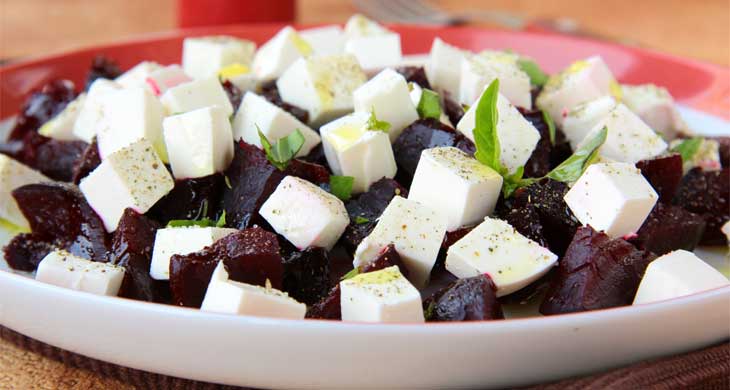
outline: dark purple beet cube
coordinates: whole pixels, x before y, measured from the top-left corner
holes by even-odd
[[[405,78],[407,82],[412,82],[419,85],[420,87],[428,89],[432,89],[427,77],[424,67],[420,66],[402,66],[395,69],[400,74]]]
[[[34,132],[38,129],[45,123],[61,112],[66,106],[70,102],[76,98],[75,86],[70,80],[55,80],[47,83],[38,90],[33,91],[25,102],[18,117],[14,127],[8,136],[8,140],[22,140],[28,132]]]
[[[407,126],[393,144],[393,150],[399,171],[404,171],[411,179],[414,174],[420,157],[423,150],[441,146],[454,146],[457,140],[457,134],[454,129],[434,119],[420,119]]]
[[[673,200],[674,204],[703,217],[706,223],[705,231],[700,244],[707,245],[723,245],[727,243],[727,239],[720,229],[730,218],[730,168],[724,168],[718,171],[704,171],[699,168],[694,168],[685,175]]]
[[[507,211],[503,218],[506,221],[519,232],[519,233],[545,247],[549,246],[544,233],[544,229],[541,223],[540,216],[535,206],[531,203],[527,203],[520,207],[515,207]]]
[[[456,126],[463,116],[465,112],[463,107],[447,93],[444,93],[443,100],[443,110],[453,125]]]
[[[243,93],[238,87],[228,80],[226,80],[221,83],[224,90],[225,91],[229,101],[234,109],[234,115],[238,109],[243,98]]]
[[[540,134],[540,139],[525,165],[524,177],[543,177],[551,170],[551,155],[553,146],[550,140],[549,131],[547,124],[544,120],[542,111],[538,110],[533,110],[529,111],[521,108],[519,108],[520,113],[537,129]]]
[[[328,167],[328,165],[322,144],[320,143],[312,149],[309,154],[301,158],[301,160],[307,162],[317,164],[326,168]]]
[[[496,288],[490,278],[484,274],[479,276],[457,280],[450,285],[439,291],[424,301],[424,306],[427,321],[474,321],[504,319],[503,313],[495,292]]]
[[[670,203],[675,194],[683,175],[682,160],[680,154],[673,154],[668,156],[662,156],[652,159],[639,161],[636,165],[641,171],[643,175],[659,195],[659,201],[665,203]]]
[[[331,287],[329,277],[330,271],[327,251],[321,248],[308,248],[302,251],[297,250],[296,248],[291,247],[282,251],[284,259],[283,290],[289,294],[292,298],[309,305],[316,303],[327,294]]]
[[[78,185],[82,179],[89,175],[89,174],[101,164],[101,160],[96,139],[92,143],[88,145],[74,165],[72,179],[73,183]]]
[[[681,207],[658,202],[637,233],[636,237],[629,240],[640,249],[652,252],[658,255],[662,255],[678,249],[693,251],[700,241],[705,229],[705,220],[700,216],[685,210]]]
[[[0,144],[0,152],[9,156],[39,171],[53,180],[71,182],[74,174],[74,168],[89,145],[82,141],[63,141],[43,136],[34,131],[26,132],[22,140],[17,140],[4,144]]]
[[[116,62],[102,55],[97,55],[92,61],[91,67],[87,76],[85,90],[88,91],[91,85],[98,78],[113,80],[123,73]]]
[[[325,166],[315,163],[303,161],[304,160],[295,159],[290,162],[285,171],[285,174],[298,177],[318,185],[325,184],[329,184],[330,176],[329,170]]]
[[[394,196],[399,195],[407,198],[407,191],[397,181],[390,179],[384,178],[372,184],[368,191],[358,195],[345,203],[346,208],[350,217],[350,222],[343,236],[343,240],[351,249],[356,247],[372,230],[376,224],[376,220],[379,218]]]
[[[147,215],[163,224],[167,224],[171,220],[185,220],[207,218],[214,220],[219,215],[219,207],[226,181],[223,174],[219,173],[199,178],[177,180],[172,191],[162,198],[148,211]]]
[[[542,314],[549,315],[602,309],[627,305],[631,304],[647,266],[656,256],[652,253],[636,249],[633,245],[622,239],[612,239],[603,233],[597,232],[589,227],[581,227],[577,231],[564,256],[560,261],[557,273],[540,308]]]
[[[46,255],[58,247],[55,243],[31,233],[17,234],[4,248],[4,258],[11,268],[20,271],[34,271]]]

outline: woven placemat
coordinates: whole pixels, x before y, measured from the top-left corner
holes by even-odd
[[[730,389],[730,343],[726,342],[705,349],[673,357],[653,360],[592,376],[562,381],[550,384],[530,387],[525,389],[557,390],[598,389],[663,389],[722,390]],[[74,367],[91,371],[129,384],[139,389],[182,390],[243,390],[243,388],[182,379],[129,368],[101,361],[63,350],[38,341],[4,327],[0,326],[0,337],[22,348]]]

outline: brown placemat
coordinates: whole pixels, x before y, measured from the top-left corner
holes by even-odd
[[[591,376],[531,387],[526,389],[544,390],[603,389],[660,389],[725,390],[730,389],[730,343],[725,342],[708,348],[673,357],[653,360]],[[203,390],[244,389],[241,388],[188,380],[161,375],[111,364],[60,349],[30,338],[4,327],[0,326],[0,337],[22,348],[71,366],[83,369],[121,381],[140,389],[181,390]]]

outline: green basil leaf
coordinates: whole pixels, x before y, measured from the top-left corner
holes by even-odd
[[[549,111],[542,111],[542,116],[548,128],[549,136],[550,141],[551,145],[555,145],[556,129],[555,124],[551,116],[548,112]]]
[[[371,221],[367,218],[360,216],[356,216],[354,220],[355,224],[360,225],[360,224],[364,224],[369,222]]]
[[[226,186],[228,189],[232,189],[232,185],[230,179],[227,175],[224,175],[224,179]]]
[[[281,171],[285,170],[289,163],[297,154],[304,144],[305,140],[303,135],[299,129],[298,129],[286,136],[279,139],[272,145],[263,133],[258,128],[258,132],[262,146],[266,154],[268,160]]]
[[[427,307],[424,311],[424,319],[427,321],[431,319],[432,319],[434,310],[435,310],[435,305],[436,307],[435,301],[431,301]]]
[[[687,162],[692,160],[692,159],[699,149],[702,143],[703,139],[700,137],[693,137],[695,138],[685,139],[680,143],[671,148],[671,151],[679,153],[681,157],[683,162]]]
[[[423,88],[421,96],[417,108],[418,115],[422,118],[432,118],[438,120],[440,119],[442,111],[440,99],[438,94],[432,90]]]
[[[549,77],[545,72],[543,72],[537,63],[530,59],[522,57],[523,58],[518,59],[517,64],[521,70],[527,74],[530,79],[531,84],[538,86],[543,86],[547,81]]]
[[[216,227],[216,222],[215,222],[208,218],[204,218],[199,220],[172,220],[168,222],[167,227],[194,227],[192,226],[201,227]]]
[[[504,174],[506,170],[502,165],[500,161],[500,144],[497,131],[498,117],[497,102],[499,91],[499,80],[495,79],[484,92],[477,104],[475,119],[475,127],[473,131],[474,135],[476,149],[475,158],[483,164],[493,169],[499,173]]]
[[[341,281],[347,280],[352,278],[360,274],[360,271],[357,267],[355,268],[344,275],[341,279]]]
[[[389,122],[378,120],[373,109],[369,118],[366,125],[368,130],[375,131],[382,131],[387,133],[391,127],[391,125]]]
[[[226,212],[227,211],[223,210],[221,215],[215,225],[216,227],[220,228],[225,227],[226,223]]]
[[[354,177],[350,176],[344,176],[330,175],[330,192],[341,200],[346,201],[350,199],[352,193],[352,189],[354,182]]]
[[[608,130],[605,126],[588,140],[566,160],[545,176],[558,181],[569,183],[576,181],[590,164],[596,160],[598,156],[599,149],[606,140]]]

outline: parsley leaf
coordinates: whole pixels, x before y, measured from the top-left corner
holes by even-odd
[[[499,80],[495,78],[483,94],[477,104],[475,119],[475,127],[473,131],[474,135],[476,149],[475,158],[483,164],[493,169],[504,176],[506,169],[500,162],[500,144],[497,131],[498,116],[497,105],[499,86]]]
[[[226,186],[228,189],[232,189],[233,188],[229,177],[226,175],[224,175],[224,179]]]
[[[585,170],[598,156],[599,149],[606,140],[608,130],[605,126],[589,139],[567,159],[562,163],[547,174],[546,177],[563,182],[574,182],[580,177]]]
[[[257,128],[261,143],[268,160],[281,171],[285,170],[289,163],[296,155],[302,147],[305,141],[304,137],[300,130],[298,129],[288,135],[277,140],[273,146],[263,133]]]
[[[226,214],[225,210],[224,210],[218,220],[214,221],[209,218],[204,218],[196,220],[173,220],[169,221],[166,227],[170,228],[179,227],[215,227],[220,228],[225,226],[226,222]]]
[[[548,128],[549,136],[550,141],[551,145],[555,145],[556,129],[555,124],[551,116],[548,112],[549,111],[542,111],[542,116]]]
[[[433,316],[435,308],[436,305],[434,301],[431,301],[427,307],[424,311],[424,318],[426,321],[430,320]]]
[[[355,267],[355,268],[344,275],[341,279],[341,281],[342,281],[353,278],[354,277],[360,274],[360,271],[358,267]]]
[[[391,127],[391,125],[389,122],[378,120],[373,109],[369,118],[366,125],[368,130],[375,131],[382,131],[387,133]]]
[[[697,152],[702,143],[703,139],[699,137],[693,137],[695,138],[686,139],[678,144],[671,148],[671,151],[679,153],[681,157],[683,162],[691,161],[693,157]]]
[[[417,111],[420,118],[432,118],[438,120],[440,119],[442,111],[439,95],[435,92],[429,89],[423,88],[421,96],[417,107]]]
[[[534,61],[525,57],[521,57],[517,62],[518,67],[527,74],[530,79],[531,84],[538,86],[543,86],[547,81],[549,77],[546,73],[542,71],[538,64]]]
[[[360,216],[356,216],[354,220],[354,221],[356,225],[364,224],[369,222],[371,221],[367,218]]]
[[[350,199],[352,193],[352,189],[354,182],[354,177],[350,176],[344,176],[330,175],[330,192],[341,200],[346,201]]]

